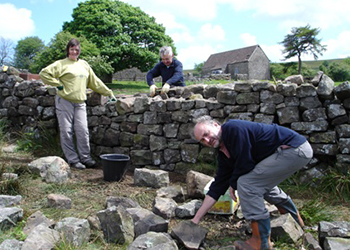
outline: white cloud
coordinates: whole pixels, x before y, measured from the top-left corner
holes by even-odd
[[[248,33],[244,33],[239,36],[242,41],[243,41],[246,46],[256,45],[257,43],[257,41],[255,36]]]
[[[260,45],[262,49],[271,62],[280,62],[282,61],[284,57],[283,56],[282,51],[284,47],[281,45]]]
[[[229,4],[236,11],[251,11],[253,17],[262,20],[273,20],[278,21],[281,28],[301,26],[308,24],[316,28],[327,29],[341,25],[344,25],[350,21],[350,17],[348,13],[350,6],[350,2],[347,0],[335,0],[331,1],[327,0],[291,0],[287,1],[275,0],[267,0],[263,1],[257,0],[247,0],[243,1],[239,0],[218,0],[218,3],[225,4]]]
[[[156,13],[175,14],[180,17],[189,19],[193,21],[200,21],[211,20],[215,18],[217,13],[217,5],[216,0],[179,0],[175,1],[153,0],[146,0],[148,1],[140,0],[121,0],[124,2],[140,8],[147,13]]]
[[[195,38],[188,32],[182,32],[184,33],[177,32],[173,32],[175,33],[170,34],[170,36],[173,40],[175,44],[182,43],[191,43],[195,42]]]
[[[234,10],[241,11],[254,10],[256,15],[257,14],[272,16],[283,16],[287,14],[300,12],[303,8],[305,1],[301,0],[291,0],[287,1],[273,0],[267,0],[263,1],[257,0],[247,0],[243,1],[239,0],[219,0],[218,3],[223,3],[230,4]],[[314,0],[308,0],[311,2]]]
[[[202,25],[199,31],[198,32],[198,41],[204,40],[209,41],[207,40],[216,41],[223,41],[225,38],[225,32],[221,26],[219,25],[213,25],[209,23]]]
[[[349,45],[350,37],[350,31],[345,31],[341,33],[340,33],[336,39],[330,39],[324,42],[325,45],[327,45],[327,51],[323,53],[323,58],[329,59],[342,58],[350,57],[350,49]]]
[[[156,18],[156,22],[161,24],[168,29],[186,29],[186,26],[183,25],[176,22],[175,20],[175,16],[171,14],[165,13],[149,13],[150,16],[152,16]]]
[[[194,68],[194,64],[198,64],[207,60],[211,54],[217,53],[217,49],[209,45],[205,45],[201,46],[192,46],[182,49],[181,48],[178,52],[177,60],[178,59],[182,62],[184,69],[192,69]]]
[[[34,34],[35,26],[33,21],[31,18],[31,11],[26,9],[22,8],[17,9],[13,4],[0,4],[0,36],[10,39],[14,40],[18,40],[27,36]]]

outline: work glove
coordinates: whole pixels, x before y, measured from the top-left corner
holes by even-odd
[[[62,86],[57,86],[58,91],[59,90],[63,90],[64,87]]]
[[[158,87],[154,84],[150,86],[150,95],[152,98],[155,94],[157,88]]]
[[[118,99],[114,96],[113,92],[110,96],[110,98],[108,102],[109,103],[118,101],[116,100]]]
[[[161,94],[165,93],[168,93],[170,89],[170,85],[167,83],[165,83],[162,88],[161,93]]]

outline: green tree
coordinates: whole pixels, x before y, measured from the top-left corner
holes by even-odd
[[[5,64],[7,65],[11,64],[12,60],[13,52],[13,42],[9,39],[0,36],[0,66]]]
[[[29,69],[30,66],[33,62],[36,55],[45,48],[45,45],[43,41],[39,38],[35,36],[36,37],[27,37],[19,41],[18,42],[16,48],[15,46],[14,65],[15,67],[23,69]]]
[[[56,34],[54,38],[50,41],[49,45],[36,55],[33,62],[30,67],[31,72],[36,73],[40,72],[41,69],[54,62],[57,60],[62,59],[66,57],[66,47],[69,40],[75,37],[79,40],[81,47],[81,52],[80,57],[88,62],[98,77],[102,78],[106,75],[112,73],[113,69],[110,62],[107,62],[107,56],[100,56],[100,51],[95,44],[91,43],[84,37],[77,37],[68,32],[63,31]]]
[[[195,64],[194,67],[195,72],[199,73],[198,74],[198,75],[202,75],[202,72],[203,66],[205,62],[201,62],[203,63]]]
[[[350,66],[350,57],[348,57],[344,59],[344,63]]]
[[[321,45],[321,39],[316,38],[320,31],[319,29],[312,29],[309,24],[304,27],[296,27],[292,28],[291,34],[286,35],[283,41],[279,43],[284,46],[283,54],[287,54],[283,58],[288,59],[297,56],[298,58],[298,74],[301,74],[302,67],[301,54],[312,54],[315,60],[319,59],[318,58],[318,54],[323,55],[322,52],[326,50],[326,45]]]
[[[94,71],[94,72],[102,81],[106,82],[111,83],[112,81],[111,77],[110,77],[114,70],[112,66],[111,67],[111,62],[107,59],[109,59],[108,56],[104,56],[99,55],[95,56],[84,56],[83,59],[86,60]]]
[[[172,39],[167,35],[165,35],[165,28],[161,25],[156,23],[154,17],[150,17],[139,8],[130,5],[117,0],[89,0],[84,2],[80,2],[74,10],[72,15],[73,19],[71,22],[65,22],[62,29],[78,36],[84,36],[92,42],[96,44],[101,51],[101,55],[108,56],[115,71],[119,71],[127,68],[136,67],[142,71],[146,71],[153,67],[155,63],[159,61],[159,48],[165,45],[172,46],[174,50],[174,54],[176,54]]]
[[[343,62],[340,63],[336,62],[332,62],[329,66],[329,71],[328,73],[331,78],[335,81],[343,81],[350,80],[350,66],[347,64]]]
[[[324,72],[324,74],[328,75],[329,67],[329,61],[326,60],[324,61],[323,62],[319,67],[319,70]]]

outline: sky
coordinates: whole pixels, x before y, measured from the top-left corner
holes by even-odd
[[[327,51],[317,59],[324,60],[350,57],[350,1],[346,0],[199,0],[177,0],[173,1],[155,0],[122,0],[122,1],[140,9],[149,15],[155,17],[157,23],[163,25],[166,29],[166,34],[172,38],[177,52],[176,58],[182,62],[185,69],[193,69],[195,64],[201,63],[207,60],[211,54],[257,45],[261,47],[271,62],[283,62],[284,57],[282,52],[283,47],[280,43],[291,31],[293,27],[302,27],[308,24],[313,28],[321,29],[317,38],[321,39],[321,44],[327,46]],[[36,36],[43,40],[46,46],[55,35],[61,31],[63,23],[71,21],[73,11],[81,0],[0,0],[0,36],[11,40],[15,46],[19,40],[32,36]],[[301,60],[314,60],[313,55],[304,55]],[[287,61],[297,61],[296,57]]]

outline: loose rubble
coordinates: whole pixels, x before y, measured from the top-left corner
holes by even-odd
[[[152,181],[152,186],[157,187],[154,203],[152,211],[143,208],[135,201],[129,198],[111,196],[106,198],[105,204],[106,209],[98,212],[87,219],[70,217],[64,218],[56,222],[49,219],[41,212],[37,211],[28,217],[23,230],[27,237],[23,242],[13,239],[8,239],[0,244],[0,250],[20,250],[51,249],[60,241],[68,242],[77,247],[82,246],[88,242],[92,230],[102,230],[106,242],[117,244],[128,244],[127,250],[143,249],[176,250],[183,247],[187,249],[205,249],[205,241],[208,229],[200,225],[193,224],[190,220],[199,208],[204,197],[203,186],[207,181],[211,181],[212,177],[192,170],[187,174],[186,180],[196,180],[191,182],[191,195],[185,195],[182,188],[168,182],[169,178],[168,173],[157,170],[143,169],[147,174],[147,179]],[[301,237],[304,249],[325,250],[346,250],[350,244],[350,222],[321,222],[318,227],[319,238],[315,239],[312,234],[304,232],[289,214],[279,215],[276,208],[266,203],[271,215],[271,221],[272,239],[277,240],[282,237],[291,243],[300,242]],[[20,207],[22,200],[21,196],[0,195],[0,230],[7,230],[23,220],[23,211]],[[69,209],[74,202],[59,194],[50,194],[47,201],[49,206],[58,209]],[[56,169],[57,164],[51,164],[47,157],[33,162],[29,165],[34,166],[33,171],[42,176],[43,181],[47,181],[41,171],[36,171],[35,169],[43,169],[47,172],[51,168]],[[237,237],[248,237],[245,232],[250,230],[249,223],[242,218],[237,223],[233,224],[231,230],[237,230]],[[176,218],[177,222],[170,231],[169,226],[169,218]],[[220,250],[235,250],[234,246],[218,246]],[[149,188],[149,183],[143,183],[144,188]],[[54,157],[50,161],[61,162]],[[240,209],[234,212],[239,217]],[[56,178],[57,184],[62,181]],[[37,163],[42,161],[42,165]]]

